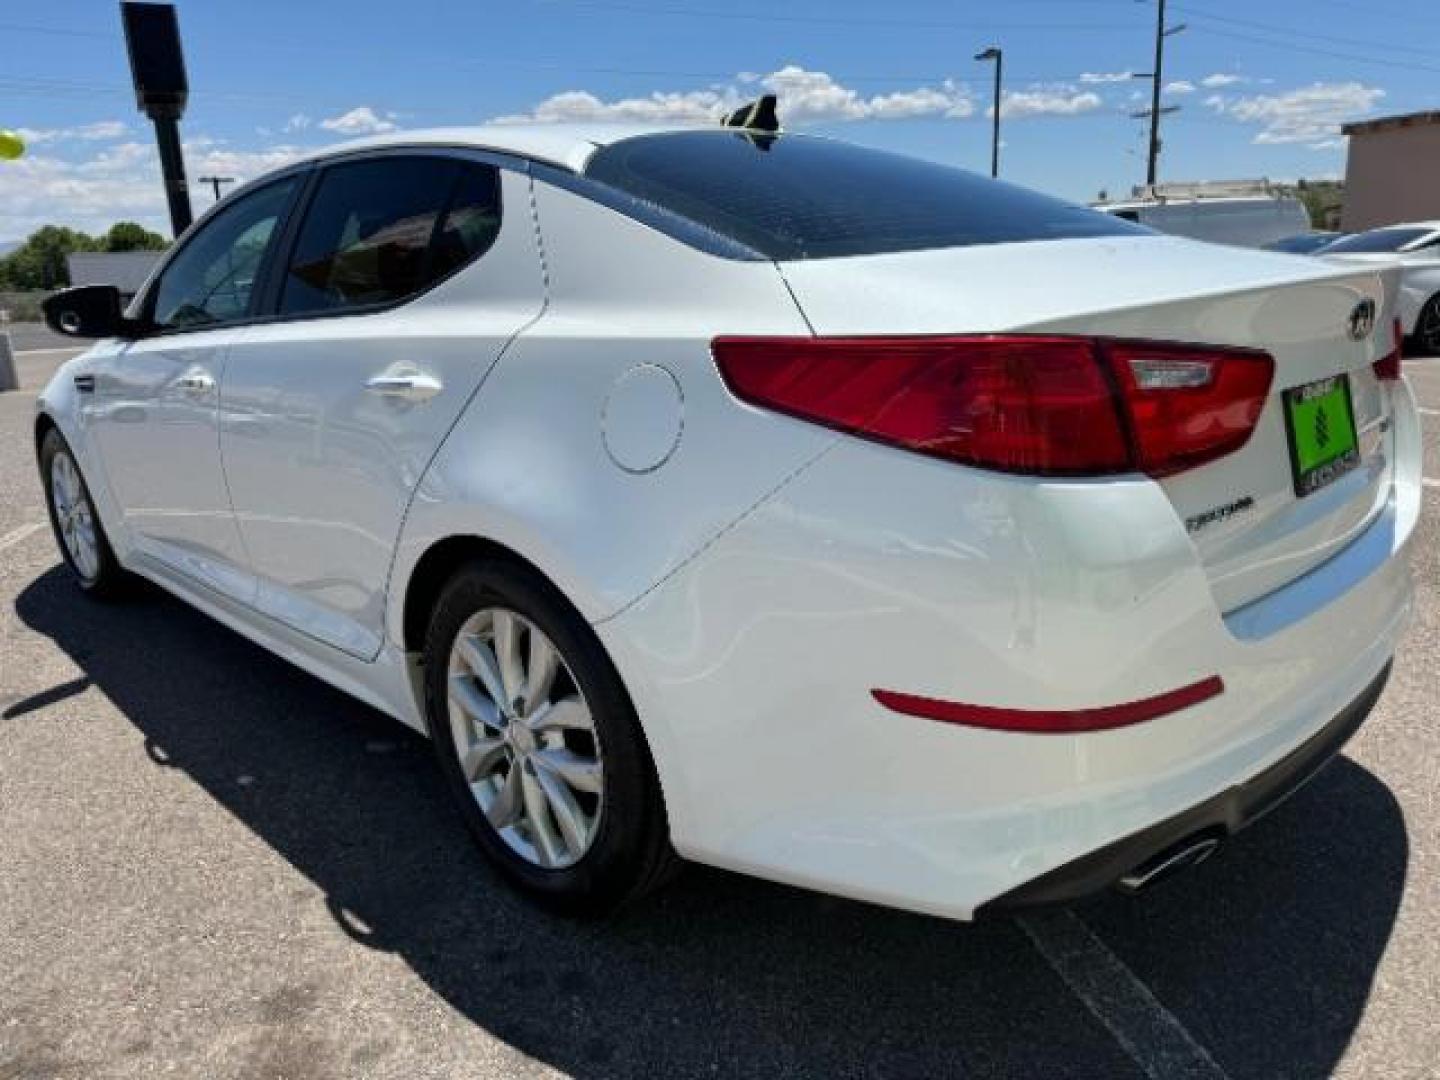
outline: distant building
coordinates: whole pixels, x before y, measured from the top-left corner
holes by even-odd
[[[1399,222],[1440,219],[1440,110],[1380,118],[1346,125],[1341,130],[1350,137],[1341,228],[1353,232]]]
[[[103,284],[114,285],[127,298],[134,295],[140,288],[164,253],[159,251],[129,251],[125,252],[77,252],[66,256],[72,285]]]

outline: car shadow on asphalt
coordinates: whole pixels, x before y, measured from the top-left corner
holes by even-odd
[[[119,606],[84,602],[58,568],[32,581],[16,602],[22,622],[55,642],[142,734],[154,767],[180,769],[323,891],[339,928],[365,946],[398,955],[459,1014],[532,1057],[577,1076],[797,1075],[1137,1076],[1140,1070],[1049,968],[1012,922],[968,926],[899,913],[694,867],[660,895],[609,921],[577,922],[542,913],[510,892],[477,854],[444,797],[424,740],[155,590]],[[1103,896],[1075,910],[1234,1077],[1328,1077],[1358,1024],[1401,901],[1409,850],[1401,810],[1382,781],[1344,757],[1278,810],[1205,864],[1137,899]]]

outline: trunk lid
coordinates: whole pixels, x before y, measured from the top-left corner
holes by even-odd
[[[1220,609],[1228,613],[1292,581],[1345,547],[1386,506],[1392,482],[1389,400],[1371,365],[1391,348],[1391,300],[1398,281],[1392,271],[1209,245],[1173,238],[1129,237],[998,245],[779,264],[800,307],[817,335],[926,334],[1020,331],[1102,336],[1262,348],[1275,358],[1275,374],[1268,400],[1252,438],[1240,450],[1201,466],[1158,481],[1190,533]],[[1296,491],[1283,392],[1340,375],[1348,385],[1360,460],[1355,468],[1302,497]],[[1375,305],[1374,329],[1357,340],[1350,333],[1351,316],[1366,299]]]

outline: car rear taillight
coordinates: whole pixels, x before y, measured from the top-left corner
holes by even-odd
[[[1393,323],[1393,346],[1390,352],[1372,364],[1377,379],[1384,381],[1392,381],[1401,379],[1404,338],[1404,333],[1402,321],[1397,317]]]
[[[744,401],[890,445],[982,468],[1032,475],[1081,476],[1141,471],[1164,476],[1237,450],[1249,437],[1264,406],[1274,367],[1270,356],[1251,350],[1066,336],[994,335],[967,337],[827,338],[717,337],[712,351],[726,385]]]

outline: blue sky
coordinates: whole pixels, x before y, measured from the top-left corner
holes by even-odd
[[[190,179],[211,171],[248,178],[303,151],[376,129],[474,123],[500,118],[631,118],[702,122],[743,97],[776,88],[786,124],[981,170],[988,168],[990,68],[970,58],[989,43],[1006,50],[1002,176],[1070,199],[1092,199],[1102,187],[1118,195],[1144,177],[1144,125],[1127,114],[1147,104],[1148,84],[1127,74],[1151,69],[1154,0],[890,0],[884,4],[831,0],[315,0],[180,0],[178,7],[193,92],[183,126]],[[1162,179],[1334,177],[1344,172],[1343,120],[1440,106],[1440,8],[1431,0],[1269,0],[1170,0],[1170,22],[1189,26],[1169,40],[1166,102],[1183,108],[1166,123]],[[0,239],[18,237],[45,221],[96,229],[127,216],[160,228],[165,218],[149,125],[134,109],[116,3],[106,0],[7,0],[0,14],[0,127],[24,129],[31,146],[22,162],[0,164]],[[211,197],[196,187],[197,208]]]

